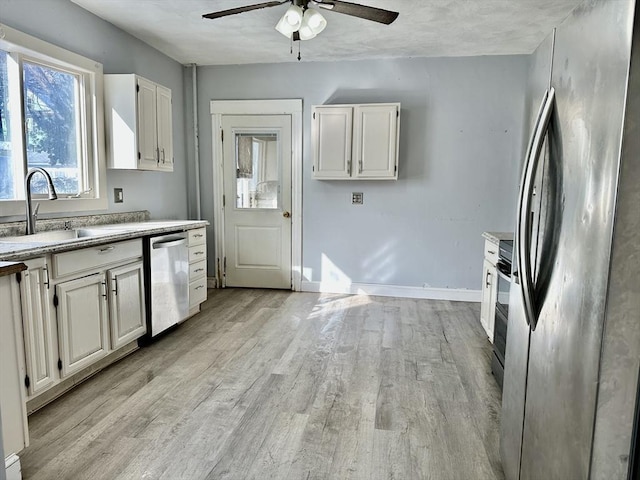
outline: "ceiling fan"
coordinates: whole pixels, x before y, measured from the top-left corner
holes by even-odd
[[[309,7],[314,6],[319,8],[368,20],[388,25],[398,17],[399,13],[374,7],[335,0],[281,0],[279,1],[271,1],[205,14],[203,18],[214,19],[250,11],[291,3],[291,5],[275,27],[278,31],[294,41],[312,39],[326,27],[326,21],[319,11]]]

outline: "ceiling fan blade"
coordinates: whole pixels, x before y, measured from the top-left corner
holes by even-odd
[[[336,12],[385,24],[390,24],[398,17],[399,13],[382,9],[336,0],[315,0],[314,2],[321,8],[327,9]]]
[[[259,9],[281,5],[285,3],[290,3],[290,0],[283,0],[281,1],[271,1],[232,9],[216,12],[209,13],[202,16],[203,18],[212,19],[223,17],[236,14]]]

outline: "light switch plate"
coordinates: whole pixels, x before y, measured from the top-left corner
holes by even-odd
[[[352,204],[357,205],[362,205],[363,203],[363,192],[352,192]]]
[[[121,188],[114,188],[114,203],[123,203],[123,189]]]

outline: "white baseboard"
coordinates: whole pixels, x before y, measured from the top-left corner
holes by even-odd
[[[450,301],[481,302],[481,290],[437,288],[425,288],[404,286],[373,284],[355,283],[347,285],[341,284],[332,284],[317,282],[303,281],[301,287],[302,292],[312,292],[346,294],[358,294],[423,299],[446,300]]]
[[[15,454],[11,454],[5,458],[6,480],[22,480],[21,471],[21,466],[19,457]]]

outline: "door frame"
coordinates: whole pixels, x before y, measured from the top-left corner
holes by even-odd
[[[211,100],[210,105],[210,113],[212,117],[212,140],[214,217],[215,288],[224,288],[226,284],[224,270],[226,254],[224,241],[225,235],[224,223],[225,219],[225,212],[223,203],[224,187],[224,182],[222,128],[222,118],[226,115],[291,115],[291,135],[292,147],[291,170],[292,207],[291,216],[291,279],[293,291],[300,291],[302,279],[302,139],[303,132],[302,115],[303,104],[301,99],[283,99],[281,100],[225,100],[221,101]]]

